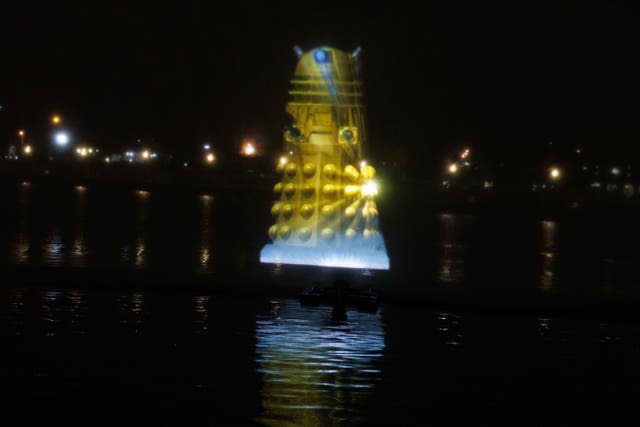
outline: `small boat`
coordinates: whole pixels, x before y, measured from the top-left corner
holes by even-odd
[[[373,313],[377,312],[380,300],[378,292],[371,288],[359,290],[359,289],[350,288],[346,282],[342,281],[337,281],[331,286],[323,287],[316,285],[305,291],[300,296],[300,301],[302,306],[309,306],[330,305],[336,307],[351,307],[363,311]]]

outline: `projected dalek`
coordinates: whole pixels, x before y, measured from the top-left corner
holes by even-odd
[[[276,167],[281,179],[274,187],[275,202],[270,210],[276,222],[268,231],[275,244],[310,246],[340,246],[344,243],[370,239],[379,235],[377,223],[377,211],[374,199],[378,191],[374,181],[375,169],[363,160],[363,147],[366,143],[365,114],[363,104],[362,84],[357,75],[359,49],[350,54],[330,47],[322,47],[305,52],[295,48],[299,58],[289,92],[290,97],[286,110],[292,121],[284,130],[284,153]]]

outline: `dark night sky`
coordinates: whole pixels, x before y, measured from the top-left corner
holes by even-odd
[[[222,7],[218,2],[182,2],[168,5],[158,2],[135,6],[127,2],[69,4],[50,2],[44,6],[20,2],[2,7],[8,12],[2,18],[2,50],[0,131],[5,142],[19,126],[34,130],[30,134],[43,135],[51,111],[61,112],[76,135],[98,144],[120,147],[140,136],[154,139],[159,147],[187,152],[207,138],[215,141],[220,149],[230,149],[243,135],[253,135],[275,149],[280,147],[279,132],[286,100],[286,91],[296,60],[291,47],[297,43],[305,49],[324,44],[351,50],[360,44],[362,50],[372,152],[416,163],[432,164],[453,147],[468,143],[488,157],[509,159],[537,151],[550,137],[558,148],[576,147],[613,156],[640,154],[637,112],[640,67],[638,63],[638,11],[620,2],[540,1],[492,6],[484,2],[432,2],[420,6],[388,2],[383,6],[337,6],[320,2],[265,7],[242,2]]]

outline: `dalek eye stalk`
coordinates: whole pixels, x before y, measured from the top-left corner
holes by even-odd
[[[272,241],[261,250],[260,259],[263,263],[293,264],[389,270],[389,262],[383,238],[378,226],[378,212],[375,200],[378,193],[375,169],[362,157],[367,140],[362,84],[358,77],[360,48],[351,53],[328,47],[319,47],[306,52],[296,47],[296,53],[299,58],[289,91],[290,97],[286,109],[292,122],[285,127],[283,135],[284,149],[276,167],[280,179],[273,187],[274,201],[271,211],[275,223],[267,230]]]

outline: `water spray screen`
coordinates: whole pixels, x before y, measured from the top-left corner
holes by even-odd
[[[366,145],[365,113],[362,98],[362,84],[357,75],[359,57],[327,46],[301,53],[292,81],[287,111],[293,120],[283,133],[285,155],[278,160],[276,168],[281,177],[274,187],[274,203],[271,210],[275,222],[269,229],[269,235],[273,242],[262,249],[259,260],[264,263],[274,263],[374,269],[390,269],[383,237],[378,228],[378,212],[375,200],[378,194],[378,185],[375,179],[376,171],[363,157],[363,150]]]

